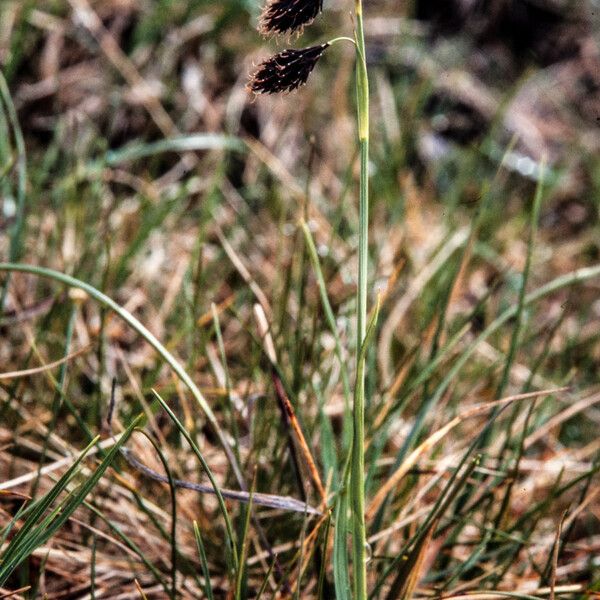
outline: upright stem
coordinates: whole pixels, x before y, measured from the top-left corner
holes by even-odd
[[[368,247],[368,177],[369,135],[369,91],[363,25],[362,0],[355,0],[357,62],[356,66],[356,83],[358,114],[358,130],[360,153],[359,227],[359,256],[357,302],[357,371],[353,413],[354,431],[352,454],[351,485],[353,533],[353,574],[355,599],[360,600],[367,600],[366,553],[366,540],[364,488],[364,431],[365,357],[361,350],[366,334],[367,305]]]

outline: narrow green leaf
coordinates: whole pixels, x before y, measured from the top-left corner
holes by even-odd
[[[177,513],[176,486],[167,460],[154,439],[143,430],[137,429],[138,432],[144,435],[152,445],[157,453],[167,476],[171,498],[171,534],[170,538],[171,552],[171,599],[176,600],[177,596],[177,586],[176,582],[177,568],[177,539],[176,535]]]
[[[222,494],[213,474],[199,449],[192,438],[183,425],[167,404],[158,393],[156,390],[151,390],[156,398],[188,443],[196,455],[204,470],[214,490],[218,501],[219,507],[225,521],[227,536],[234,563],[234,569],[236,573],[240,567],[237,552],[234,533],[230,518]]]
[[[4,104],[15,142],[17,154],[16,166],[18,171],[16,211],[14,224],[10,230],[9,260],[13,262],[20,259],[23,233],[25,228],[25,211],[27,176],[27,163],[25,145],[16,110],[5,77],[0,70],[0,108]],[[3,284],[0,294],[0,315],[3,312],[8,288],[9,277]]]
[[[250,498],[246,507],[244,523],[239,555],[239,567],[236,582],[236,600],[242,600],[242,598],[245,570],[245,563],[248,547],[248,540],[249,528],[253,506],[253,495],[255,490],[256,480],[256,476],[255,474],[250,492]]]
[[[193,521],[194,532],[203,574],[205,581],[204,589],[206,594],[207,600],[214,600],[207,559],[200,531],[197,522]]]
[[[230,150],[244,153],[246,147],[242,140],[234,136],[228,135],[204,133],[159,140],[156,142],[144,144],[134,144],[115,150],[107,152],[105,156],[105,163],[110,166],[115,166],[125,162],[132,161],[167,152],[184,152],[210,150]]]

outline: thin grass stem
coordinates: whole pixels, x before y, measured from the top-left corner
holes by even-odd
[[[369,206],[368,183],[369,141],[369,90],[364,37],[362,0],[356,0],[355,5],[356,30],[355,39],[357,52],[356,73],[357,112],[360,161],[359,209],[359,255],[357,301],[357,370],[353,412],[354,434],[353,438],[350,493],[351,499],[353,531],[353,578],[355,599],[363,600],[367,599],[367,576],[366,572],[367,548],[365,517],[364,428],[365,398],[365,354],[362,348],[366,337],[368,266],[368,232]]]
[[[176,488],[173,476],[167,460],[159,446],[150,435],[140,428],[134,430],[144,435],[154,448],[163,466],[168,480],[171,500],[171,534],[170,538],[171,552],[171,600],[176,600],[177,596],[177,540],[176,536],[177,516]]]

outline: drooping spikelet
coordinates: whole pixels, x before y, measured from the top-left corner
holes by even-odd
[[[283,34],[296,31],[300,29],[304,26],[310,24],[322,9],[323,4],[323,0],[269,0],[262,12],[259,22],[259,31],[263,34]]]
[[[271,57],[260,64],[250,80],[248,87],[251,91],[257,94],[269,94],[292,91],[305,84],[315,65],[330,44],[326,43],[321,45],[300,49],[287,49]]]

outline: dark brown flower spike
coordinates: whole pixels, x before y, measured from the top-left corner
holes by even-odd
[[[274,34],[283,34],[296,31],[311,23],[317,15],[321,12],[323,4],[323,0],[270,0],[264,8],[259,21],[259,30],[263,35]]]
[[[326,43],[321,45],[309,47],[304,49],[287,49],[273,56],[261,63],[251,78],[248,87],[251,91],[257,94],[269,94],[292,91],[305,84],[316,63],[330,44]]]

